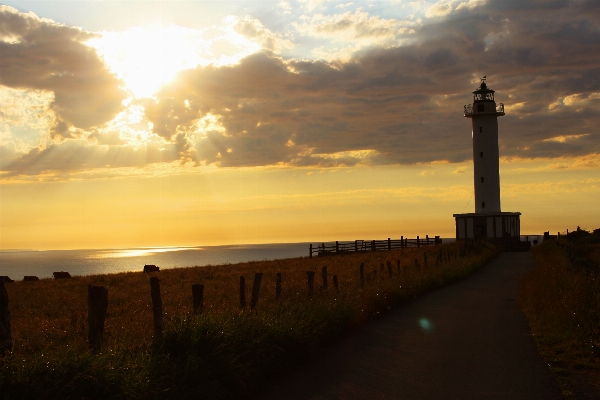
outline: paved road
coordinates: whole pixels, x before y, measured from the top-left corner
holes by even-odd
[[[526,321],[515,300],[519,278],[535,266],[530,253],[503,253],[468,280],[435,291],[400,309],[367,325],[335,347],[317,361],[270,388],[260,399],[511,399],[559,399],[560,395],[552,380],[547,367],[537,354]]]

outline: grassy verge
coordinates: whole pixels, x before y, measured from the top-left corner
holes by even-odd
[[[577,231],[558,242],[546,242],[533,250],[538,267],[527,276],[522,283],[519,296],[519,302],[528,319],[539,350],[549,365],[564,395],[568,398],[600,398],[600,234],[593,235],[583,231]]]
[[[271,381],[313,358],[322,347],[335,342],[357,326],[427,291],[464,278],[474,272],[497,254],[497,249],[487,244],[479,245],[464,258],[455,258],[460,244],[410,250],[358,254],[311,260],[305,258],[165,271],[159,273],[167,322],[162,339],[153,339],[148,278],[140,273],[83,277],[65,281],[46,280],[29,284],[16,282],[7,286],[14,323],[15,351],[0,360],[0,391],[6,399],[27,398],[201,398],[221,399],[244,398],[258,391]],[[87,284],[104,284],[109,289],[109,313],[106,324],[106,341],[101,354],[93,355],[86,351],[84,319]],[[239,311],[237,286],[240,274],[249,278],[258,271],[264,274],[257,312]],[[308,297],[306,287],[306,270],[314,270],[319,275],[321,265],[327,265],[330,275],[337,274],[340,284],[339,291],[319,289]],[[198,316],[191,313],[191,288],[192,283],[205,283],[206,311]],[[274,300],[275,272],[283,273],[283,292],[280,300]],[[451,256],[449,261],[434,265],[440,249]],[[359,279],[359,263],[365,263],[366,280],[363,285]],[[387,260],[393,263],[393,276],[389,278],[387,267],[380,269]],[[423,266],[423,251],[428,253],[429,267]],[[420,261],[420,268],[415,267],[415,259]],[[402,265],[398,273],[397,260]]]

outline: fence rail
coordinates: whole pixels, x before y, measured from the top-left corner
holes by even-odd
[[[402,235],[400,239],[374,240],[356,240],[352,242],[339,242],[341,241],[322,243],[317,245],[309,244],[309,257],[312,258],[314,253],[320,257],[340,254],[370,251],[386,251],[403,248],[429,246],[443,243],[439,235],[431,238],[427,234],[425,238],[421,238],[418,236],[414,239],[404,238]]]

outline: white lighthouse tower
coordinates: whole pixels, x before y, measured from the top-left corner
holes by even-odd
[[[464,106],[464,116],[472,120],[473,157],[474,169],[475,213],[454,214],[456,222],[456,239],[468,239],[493,238],[520,241],[520,212],[502,212],[500,204],[499,150],[498,143],[498,116],[505,116],[503,103],[497,105],[494,98],[495,91],[487,87],[484,76],[481,81],[480,87],[473,92],[473,103]]]

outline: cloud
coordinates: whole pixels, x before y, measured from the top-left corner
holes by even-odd
[[[306,9],[310,12],[314,11],[317,8],[330,1],[328,0],[298,0],[300,4],[304,4]]]
[[[596,153],[592,153],[583,156],[571,157],[539,158],[534,160],[530,159],[525,159],[517,157],[503,157],[501,161],[503,163],[512,163],[520,166],[512,169],[512,170],[520,172],[548,171],[561,170],[575,170],[596,169],[600,168],[600,154]]]
[[[45,140],[45,134],[39,132],[45,132],[51,129],[55,125],[54,113],[48,112],[50,105],[54,100],[54,93],[48,91],[38,90],[22,90],[9,88],[0,86],[0,141],[4,143],[10,142],[14,144],[15,148],[25,151],[32,147],[38,146],[40,142]]]
[[[440,0],[427,9],[424,15],[429,18],[442,17],[446,16],[454,11],[461,10],[468,10],[484,4],[485,0]]]
[[[279,34],[277,34],[268,29],[257,19],[250,16],[246,16],[241,18],[230,16],[230,21],[233,25],[234,30],[250,40],[260,44],[261,48],[276,53],[280,53],[286,49],[292,49],[295,45],[289,40],[284,38]]]
[[[470,121],[461,118],[460,106],[470,101],[470,92],[478,83],[477,77],[487,73],[494,88],[498,88],[497,99],[507,103],[507,116],[499,119],[502,156],[539,157],[579,156],[600,151],[599,123],[597,102],[600,43],[597,24],[570,8],[542,8],[546,14],[532,19],[520,13],[524,7],[499,12],[481,2],[455,4],[446,18],[415,28],[416,43],[389,48],[375,47],[362,50],[346,62],[286,60],[266,54],[255,54],[232,66],[221,68],[200,68],[182,73],[173,87],[159,94],[159,102],[165,101],[164,107],[148,107],[146,116],[154,123],[156,133],[164,137],[192,129],[193,122],[209,111],[219,117],[223,131],[209,133],[192,144],[195,160],[225,166],[254,165],[342,165],[389,163],[415,163],[442,160],[457,162],[470,159]],[[357,36],[356,21],[372,21],[363,13],[346,13],[315,25],[324,35],[350,31]],[[354,159],[332,158],[324,155],[368,150],[368,157]],[[569,46],[561,36],[570,31],[586,46]],[[185,99],[196,106],[184,111],[181,105]],[[364,28],[364,32],[373,32],[385,36],[388,31]],[[537,4],[529,4],[532,14],[540,11]],[[551,109],[558,95],[563,99],[560,105]],[[564,141],[551,140],[557,137],[569,137]],[[559,12],[564,23],[557,24]]]
[[[411,21],[401,21],[394,19],[387,19],[372,15],[364,11],[358,10],[353,13],[348,11],[342,14],[327,15],[316,14],[309,18],[305,18],[302,22],[292,24],[299,33],[306,36],[330,40],[334,42],[346,44],[346,49],[334,51],[329,50],[325,51],[318,49],[314,52],[319,54],[320,58],[332,60],[337,58],[348,59],[352,53],[369,46],[394,46],[399,44],[414,33],[412,27],[416,24]]]
[[[0,179],[5,179],[20,176],[31,176],[49,174],[55,174],[62,175],[81,171],[102,168],[116,168],[135,167],[157,163],[169,163],[180,159],[179,150],[175,144],[162,146],[151,144],[139,149],[121,145],[107,145],[99,144],[83,139],[71,139],[57,144],[52,143],[45,147],[34,148],[24,154],[20,154],[13,151],[7,146],[0,146],[0,170],[5,171],[0,174]]]
[[[0,84],[10,88],[43,90],[54,92],[54,98],[50,106],[57,119],[54,128],[55,133],[62,136],[66,134],[66,125],[84,129],[99,125],[112,119],[120,109],[124,94],[119,87],[120,82],[108,71],[93,49],[83,43],[94,35],[76,28],[70,28],[36,16],[32,13],[24,14],[8,6],[0,6]]]
[[[471,152],[457,145],[449,146],[434,142],[424,145],[428,136],[451,134],[447,126],[427,127],[428,114],[434,107],[429,97],[421,95],[430,85],[432,77],[425,80],[402,74],[385,59],[368,58],[349,64],[334,65],[322,62],[288,61],[263,53],[258,53],[242,60],[238,65],[219,68],[210,66],[182,72],[174,83],[157,94],[157,99],[145,104],[146,116],[153,124],[155,133],[168,140],[179,134],[185,135],[193,146],[196,162],[217,163],[222,166],[271,165],[282,163],[292,165],[353,165],[357,163],[410,163],[446,159],[454,161],[462,160]],[[199,131],[197,121],[209,112],[218,116],[220,131]],[[420,105],[422,109],[401,109],[406,104],[413,106]],[[333,154],[346,154],[340,158]]]
[[[291,10],[292,8],[290,2],[285,0],[282,0],[278,3],[278,7],[282,9],[283,14],[291,14]]]
[[[407,22],[370,14],[363,11],[308,16],[297,22],[295,43],[312,43],[330,55],[348,48],[345,59],[332,57],[321,60],[285,58],[278,53],[291,47],[288,37],[268,29],[254,17],[237,17],[231,21],[237,32],[261,45],[264,50],[227,65],[202,65],[181,72],[152,98],[136,100],[126,107],[135,107],[140,116],[136,124],[113,122],[121,119],[118,81],[108,73],[93,51],[80,43],[93,34],[43,21],[34,16],[3,12],[4,18],[16,21],[3,26],[1,48],[14,51],[9,58],[2,55],[0,67],[12,73],[0,76],[3,85],[55,94],[49,106],[77,145],[51,143],[21,150],[15,141],[4,150],[12,163],[2,163],[5,173],[31,173],[49,170],[53,154],[67,155],[75,149],[91,156],[91,164],[84,157],[70,156],[68,163],[56,159],[56,169],[80,170],[92,165],[128,165],[178,161],[185,165],[246,166],[337,166],[426,163],[439,161],[460,162],[471,159],[471,121],[462,117],[462,106],[472,101],[470,92],[478,86],[480,76],[488,75],[488,84],[496,90],[496,100],[506,105],[506,116],[498,118],[502,158],[543,159],[583,158],[600,153],[600,12],[594,1],[510,1],[497,2],[453,1],[436,3],[435,17]],[[39,57],[53,62],[28,65],[34,54],[27,47],[46,42],[39,30],[50,32],[57,39],[40,50]],[[114,147],[115,153],[131,155],[131,159],[106,164],[103,157]],[[90,60],[81,71],[74,61],[88,53]],[[92,74],[74,86],[69,74]],[[16,124],[14,114],[1,116],[7,125]],[[18,64],[32,73],[26,76],[16,73]],[[64,93],[71,94],[82,103],[66,101]],[[96,82],[92,77],[99,76],[102,87],[95,94]],[[23,46],[22,61],[12,46]],[[106,104],[98,112],[88,108],[95,104]],[[145,151],[162,156],[141,157]],[[322,40],[339,47],[321,46]],[[0,134],[7,134],[0,124]]]

